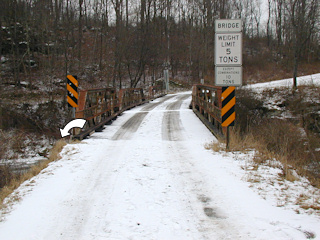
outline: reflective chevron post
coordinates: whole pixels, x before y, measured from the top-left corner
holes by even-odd
[[[78,97],[79,99],[78,90],[78,81],[76,76],[71,75],[67,75],[67,101],[69,106],[74,108],[78,107]]]
[[[235,94],[235,87],[231,86],[227,87],[222,87],[221,101],[222,103],[221,113],[222,121],[222,127],[227,127],[226,140],[226,148],[228,151],[229,147],[229,128],[230,126],[234,126],[235,116],[235,105],[236,101]]]
[[[235,116],[235,105],[236,101],[235,96],[235,87],[230,87],[232,86],[228,87],[222,87],[222,93],[221,97],[222,103],[221,114],[222,120],[222,124],[221,124],[223,127],[234,126]]]
[[[79,99],[78,89],[79,83],[77,79],[77,76],[71,75],[67,75],[67,98],[68,106],[72,107],[72,118],[75,119],[75,108],[78,107],[78,97]],[[75,133],[73,128],[73,135]],[[72,135],[71,138],[72,140]]]

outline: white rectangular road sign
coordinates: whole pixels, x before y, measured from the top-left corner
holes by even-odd
[[[242,65],[242,33],[216,33],[215,36],[215,65]]]
[[[215,21],[215,32],[218,33],[236,32],[241,32],[242,30],[242,23],[240,19],[218,19],[216,20]]]
[[[225,67],[220,66],[216,66],[215,69],[215,85],[218,86],[241,86],[242,84],[242,67],[240,66],[223,66]]]

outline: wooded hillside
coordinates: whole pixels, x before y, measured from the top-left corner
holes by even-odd
[[[66,74],[78,75],[82,80],[83,86],[99,85],[104,86],[129,87],[142,86],[145,81],[153,82],[162,75],[164,68],[169,68],[171,77],[191,84],[204,77],[209,84],[212,79],[214,68],[214,20],[221,18],[241,18],[243,22],[244,46],[244,82],[262,81],[284,77],[317,72],[320,65],[319,0],[268,0],[267,7],[263,7],[261,0],[184,0],[171,1],[167,0],[86,0],[1,0],[0,15],[1,33],[0,37],[1,69],[1,84],[13,84],[18,87],[27,82],[29,86],[36,85],[39,80],[54,83],[65,79]]]

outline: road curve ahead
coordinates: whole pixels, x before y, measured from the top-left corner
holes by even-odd
[[[84,240],[111,239],[146,239],[182,240],[219,239],[291,239],[291,232],[303,235],[302,231],[286,224],[280,219],[271,220],[275,210],[253,193],[244,182],[236,180],[235,176],[227,171],[233,168],[232,161],[205,149],[204,144],[216,140],[189,108],[191,92],[169,95],[125,112],[113,123],[106,126],[103,132],[96,133],[80,143],[67,145],[61,154],[62,159],[49,165],[49,167],[19,188],[14,196],[21,199],[15,202],[1,215],[0,230],[0,239],[6,240],[69,239]]]

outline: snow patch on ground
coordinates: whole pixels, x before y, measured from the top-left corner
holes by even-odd
[[[293,84],[293,79],[291,78],[287,78],[289,79],[277,80],[273,81],[264,83],[261,83],[251,84],[245,87],[253,90],[258,92],[261,91],[268,89],[284,87],[287,88],[292,88]],[[316,74],[298,77],[297,80],[297,85],[300,86],[320,86],[320,73]]]
[[[290,79],[285,79],[262,83],[252,84],[242,87],[248,89],[254,92],[257,99],[263,100],[264,104],[263,104],[268,110],[282,111],[283,118],[291,118],[293,117],[290,112],[285,110],[283,105],[285,98],[292,94],[293,81],[291,77]],[[305,86],[310,88],[314,87],[320,87],[320,73],[316,74],[299,77],[297,79],[297,86]],[[307,103],[306,102],[315,104],[318,103],[320,104],[319,100],[320,94],[316,91],[309,91],[307,89],[303,91],[301,98],[301,102]]]
[[[254,150],[244,153],[240,152],[224,153],[229,157],[233,159],[240,169],[238,177],[243,181],[247,182],[248,186],[261,196],[264,199],[274,206],[291,210],[299,214],[307,214],[317,216],[320,220],[320,189],[313,187],[307,179],[298,175],[294,170],[290,169],[289,170],[293,176],[293,179],[287,180],[283,175],[284,171],[282,163],[276,160],[268,160],[263,163],[257,164],[254,160],[256,154]]]

